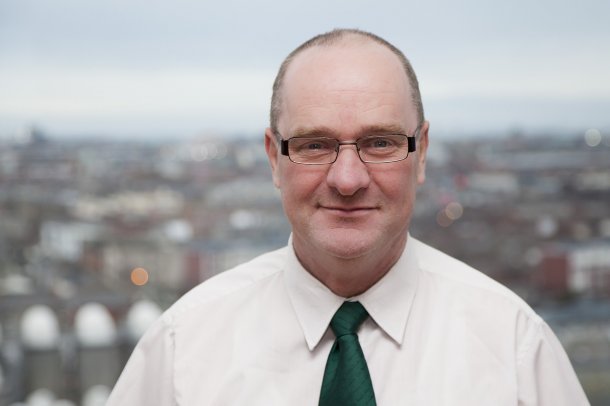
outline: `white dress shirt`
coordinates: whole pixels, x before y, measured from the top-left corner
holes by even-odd
[[[370,315],[358,332],[379,406],[420,405],[521,405],[576,406],[589,404],[563,349],[545,322],[515,294],[481,273],[409,236],[404,252],[392,269],[376,284],[360,296],[349,299],[360,301]],[[290,244],[284,248],[268,253],[208,280],[189,292],[164,313],[139,342],[112,393],[106,406],[167,405],[317,405],[325,366],[334,337],[328,326],[333,315],[345,299],[334,294],[301,266]]]

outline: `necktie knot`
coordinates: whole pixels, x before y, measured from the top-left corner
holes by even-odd
[[[345,335],[356,334],[359,327],[366,318],[367,318],[368,314],[365,308],[358,302],[349,302],[345,301],[332,318],[330,325],[337,338]]]

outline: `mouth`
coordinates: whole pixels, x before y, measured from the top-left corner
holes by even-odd
[[[355,216],[364,215],[373,212],[378,208],[371,206],[340,206],[328,205],[330,206],[323,205],[318,206],[324,210],[330,213],[340,216]]]

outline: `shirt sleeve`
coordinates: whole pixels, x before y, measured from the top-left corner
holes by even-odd
[[[590,405],[569,360],[560,342],[547,324],[543,320],[532,320],[519,353],[517,375],[519,390],[519,406],[571,406]]]
[[[173,365],[174,349],[173,331],[166,321],[162,318],[154,323],[137,344],[109,397],[106,406],[119,406],[130,405],[134,406],[147,405],[172,406],[176,404],[174,397]]]

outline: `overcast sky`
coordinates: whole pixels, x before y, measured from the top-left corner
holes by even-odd
[[[610,0],[521,0],[505,1],[311,0],[303,1],[191,0],[142,1],[113,0],[0,0],[0,136],[12,135],[34,124],[55,136],[102,135],[146,138],[160,136],[185,137],[219,133],[260,135],[267,124],[271,82],[281,61],[294,47],[315,34],[337,27],[355,27],[375,32],[397,45],[411,60],[419,76],[426,113],[432,132],[444,136],[512,131],[583,131],[589,128],[610,129]]]

